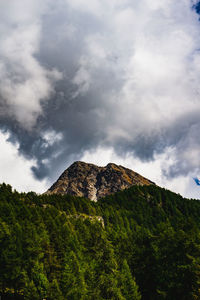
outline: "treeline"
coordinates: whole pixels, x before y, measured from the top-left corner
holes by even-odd
[[[87,199],[70,196],[50,195],[38,195],[32,192],[26,194],[13,191],[10,185],[1,184],[0,189],[0,294],[3,299],[45,299],[49,300],[74,299],[137,299],[154,300],[158,299],[183,300],[200,299],[200,202],[196,200],[189,200],[169,191],[153,185],[140,187],[136,186],[100,200],[96,203]]]

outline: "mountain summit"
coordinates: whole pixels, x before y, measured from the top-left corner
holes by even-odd
[[[135,172],[129,169],[122,166],[111,163],[104,167],[100,167],[93,164],[78,161],[73,163],[70,167],[65,170],[59,178],[50,188],[45,194],[52,194],[56,193],[61,194],[68,194],[88,198],[95,201],[107,195],[112,194],[121,190],[128,188],[133,185],[149,185],[154,183]]]

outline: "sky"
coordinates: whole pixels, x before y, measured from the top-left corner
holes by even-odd
[[[200,20],[200,4],[194,0],[166,1],[154,0],[56,0],[0,0],[0,182],[7,182],[19,191],[34,191],[38,193],[44,192],[70,164],[77,160],[81,160],[101,165],[113,162],[130,168],[160,185],[190,198],[200,198],[200,188],[192,178],[200,178]]]

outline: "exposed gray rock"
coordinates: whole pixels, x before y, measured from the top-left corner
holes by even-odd
[[[85,197],[95,201],[107,195],[112,194],[121,190],[128,188],[133,185],[149,185],[154,183],[135,172],[127,168],[111,163],[104,167],[99,167],[93,164],[78,161],[73,163],[68,169],[67,168],[55,183],[54,183],[46,193],[48,194],[52,194],[56,193],[61,194],[69,194],[82,197]]]

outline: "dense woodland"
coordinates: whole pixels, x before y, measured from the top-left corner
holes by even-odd
[[[1,184],[0,189],[0,294],[2,299],[58,299],[129,299],[134,300],[179,299],[183,300],[200,299],[200,202],[196,200],[189,200],[169,191],[153,185],[149,186],[136,186],[100,200],[96,203],[87,199],[70,196],[50,195],[38,195],[32,192],[26,194],[13,191],[10,185]]]

